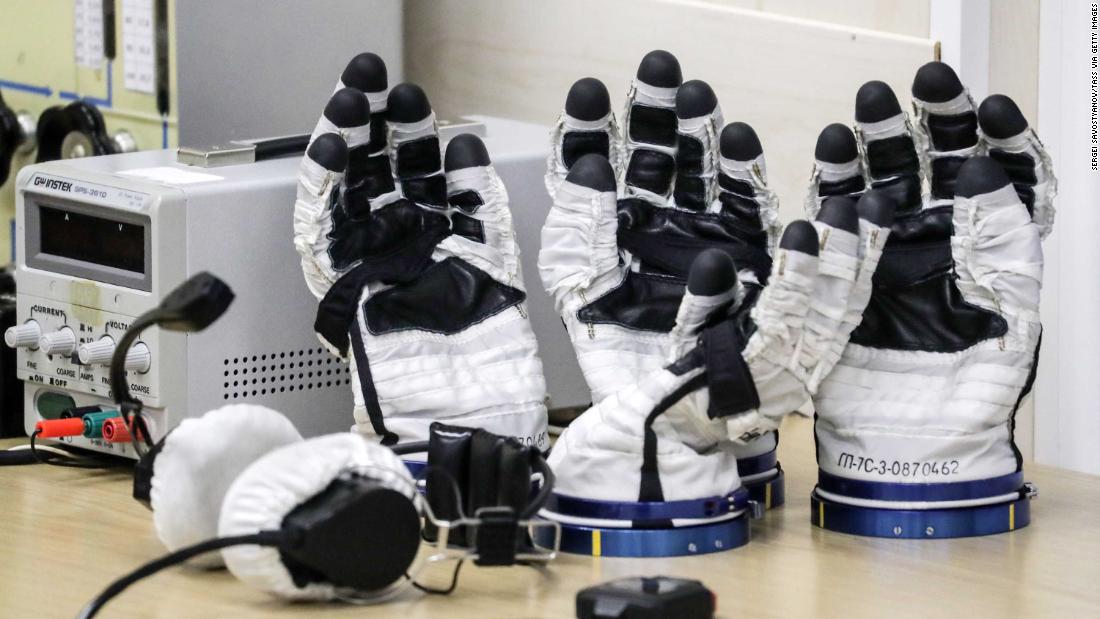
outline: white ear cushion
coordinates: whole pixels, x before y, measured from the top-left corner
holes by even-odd
[[[215,537],[222,501],[233,480],[259,457],[279,447],[303,440],[290,421],[280,413],[262,406],[246,404],[234,404],[213,410],[198,418],[185,419],[171,432],[154,462],[150,496],[156,534],[169,550],[174,550]],[[222,565],[220,554],[210,553],[191,561],[196,566],[215,567]]]
[[[358,469],[411,499],[416,494],[415,483],[399,457],[389,449],[352,433],[317,437],[273,451],[257,461],[236,479],[223,502],[218,531],[221,537],[243,535],[280,528],[285,517],[294,509],[328,487],[333,480],[346,471]],[[302,588],[297,587],[281,559],[277,548],[247,545],[227,548],[222,551],[227,566],[234,575],[245,583],[284,598],[322,600],[331,599],[335,592],[334,586],[326,583],[311,583]],[[370,557],[363,557],[364,562],[370,562]]]

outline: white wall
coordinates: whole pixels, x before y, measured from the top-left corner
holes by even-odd
[[[1097,67],[1091,63],[1095,53],[1090,48],[1091,21],[1090,2],[1046,0],[1040,7],[1039,114],[1040,133],[1053,157],[1059,181],[1058,211],[1054,231],[1046,242],[1046,277],[1042,310],[1044,330],[1036,397],[1036,459],[1041,462],[1100,474],[1100,348],[1100,210],[1100,172],[1091,169],[1090,148],[1094,145],[1091,121]]]

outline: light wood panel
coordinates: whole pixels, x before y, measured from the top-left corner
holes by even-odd
[[[929,0],[712,0],[716,3],[764,12],[884,32],[920,37],[927,37],[929,33]]]
[[[1040,496],[1033,505],[1033,525],[1013,533],[983,538],[924,541],[865,539],[811,528],[808,495],[815,477],[810,421],[792,417],[783,429],[780,456],[787,473],[788,503],[753,524],[753,540],[743,548],[715,555],[659,560],[597,559],[564,555],[543,572],[528,568],[464,568],[457,592],[449,598],[413,595],[370,609],[337,605],[284,604],[235,581],[228,573],[173,568],[132,588],[110,605],[104,616],[181,618],[295,616],[479,619],[572,617],[575,591],[585,586],[620,576],[664,574],[698,578],[717,592],[720,617],[914,617],[1100,617],[1100,528],[1093,513],[1100,502],[1100,478],[1037,466],[1028,468],[1028,478],[1039,485]],[[91,597],[115,577],[165,552],[154,537],[149,513],[131,499],[128,475],[35,466],[0,468],[0,616],[71,617]]]
[[[706,79],[717,91],[727,121],[742,120],[755,126],[764,144],[772,183],[782,199],[782,215],[787,221],[799,215],[817,133],[829,122],[852,122],[854,94],[862,83],[873,78],[888,81],[905,101],[915,69],[933,57],[933,41],[688,0],[561,0],[553,2],[495,2],[488,0],[414,0],[406,3],[405,27],[407,75],[424,87],[442,115],[477,113],[550,124],[557,118],[570,85],[579,77],[594,76],[606,82],[618,111],[641,56],[653,48],[665,48],[679,56],[686,78]]]

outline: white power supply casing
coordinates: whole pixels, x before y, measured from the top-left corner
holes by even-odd
[[[155,307],[166,294],[193,274],[206,270],[225,281],[237,296],[227,312],[205,331],[188,334],[149,328],[131,354],[133,365],[127,376],[132,393],[143,401],[154,440],[183,420],[231,402],[259,403],[286,414],[305,436],[348,430],[354,422],[348,366],[321,348],[312,328],[318,301],[308,292],[292,242],[292,222],[299,157],[207,168],[181,165],[173,151],[152,151],[102,157],[56,161],[23,168],[17,180],[17,330],[7,340],[18,345],[17,368],[25,389],[25,426],[29,434],[40,419],[55,417],[70,406],[113,405],[104,353],[118,340],[134,318]],[[489,118],[478,118],[490,155],[511,196],[514,217],[540,225],[550,204],[542,183],[547,148],[545,127]],[[136,458],[129,444],[77,437],[62,440],[94,450]],[[527,243],[524,258],[528,287],[542,289],[533,268],[538,248]],[[94,341],[100,344],[85,349],[86,364],[80,362],[77,349]],[[563,329],[554,334],[566,341]]]

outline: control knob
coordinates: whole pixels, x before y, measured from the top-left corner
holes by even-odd
[[[84,365],[106,365],[110,363],[115,349],[115,344],[114,339],[109,336],[104,336],[98,340],[82,344],[78,347],[77,352],[79,362]]]
[[[66,357],[72,354],[76,347],[76,338],[72,329],[66,326],[54,332],[40,336],[39,346],[45,354],[50,355],[58,354]]]
[[[82,344],[77,351],[78,359],[82,365],[111,365],[116,346],[114,339],[109,336],[103,336],[99,340]],[[126,356],[124,368],[128,371],[134,370],[142,373],[147,372],[151,364],[151,354],[146,344],[139,342],[131,347]]]
[[[36,320],[30,320],[21,325],[9,327],[4,334],[4,340],[7,345],[12,348],[17,348],[24,347],[33,350],[39,348],[39,340],[41,336],[41,330]]]
[[[140,373],[145,373],[150,369],[151,363],[151,354],[146,344],[139,341],[131,347],[126,355],[124,368],[128,371],[136,371]]]

